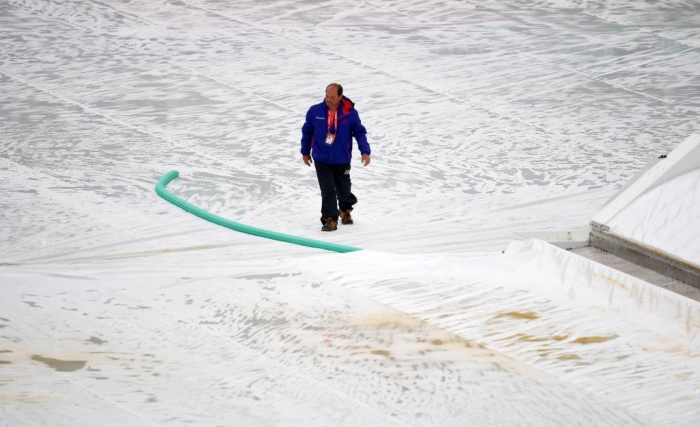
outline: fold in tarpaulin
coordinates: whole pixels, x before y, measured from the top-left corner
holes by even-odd
[[[336,263],[301,262],[300,266],[324,279],[362,293],[383,303],[556,376],[664,425],[693,425],[700,415],[700,303],[671,292],[538,240],[530,240],[511,247],[501,256],[415,255],[399,255],[364,251],[342,256],[343,269],[339,271]]]

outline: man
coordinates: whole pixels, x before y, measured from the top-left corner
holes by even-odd
[[[322,231],[333,231],[337,229],[337,223],[339,215],[343,224],[353,224],[351,212],[358,199],[352,194],[350,176],[352,149],[352,137],[356,139],[362,158],[363,167],[369,165],[371,150],[366,138],[366,129],[361,123],[358,112],[354,108],[354,103],[343,95],[343,89],[340,84],[332,83],[327,86],[324,102],[311,106],[306,115],[306,120],[302,128],[301,151],[303,161],[308,167],[314,162],[322,197],[321,219]]]

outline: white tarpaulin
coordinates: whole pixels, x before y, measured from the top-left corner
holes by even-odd
[[[0,0],[0,426],[506,426],[694,426],[699,424],[698,304],[535,241],[507,250],[513,231],[566,230],[585,226],[602,205],[649,160],[669,151],[699,128],[700,33],[698,4],[681,0],[607,2],[491,0],[459,1],[255,1]],[[315,172],[300,161],[300,131],[308,106],[322,101],[327,83],[340,81],[359,112],[373,150],[371,165],[352,164],[355,224],[331,233],[320,232],[320,198]],[[170,169],[181,174],[167,189],[212,214],[262,229],[366,249],[341,255],[242,234],[202,220],[158,197],[155,184]]]
[[[685,174],[654,188],[641,196],[624,209],[608,222],[611,232],[617,235],[666,254],[672,257],[700,268],[700,169]]]

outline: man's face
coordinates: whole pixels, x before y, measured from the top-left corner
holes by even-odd
[[[332,109],[337,109],[340,103],[341,97],[337,95],[338,89],[337,87],[329,87],[326,91],[325,102],[328,107]]]

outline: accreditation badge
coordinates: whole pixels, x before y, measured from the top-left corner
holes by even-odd
[[[325,138],[325,143],[328,145],[332,145],[334,142],[336,134],[327,133],[326,140]]]

